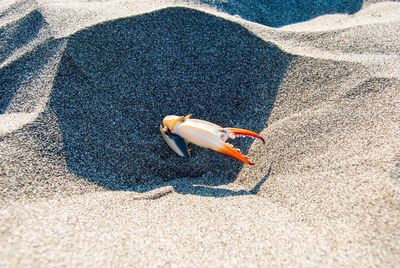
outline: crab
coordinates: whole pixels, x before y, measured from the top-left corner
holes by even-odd
[[[190,157],[190,153],[187,145],[191,143],[201,147],[210,149],[238,160],[248,165],[254,165],[255,163],[249,160],[247,156],[243,155],[240,150],[236,148],[231,144],[225,141],[229,139],[234,139],[237,137],[249,136],[260,140],[265,144],[264,138],[260,135],[249,130],[237,128],[225,128],[207,121],[191,118],[191,114],[184,116],[169,115],[164,118],[160,127],[161,133],[165,141],[171,149],[181,157]]]

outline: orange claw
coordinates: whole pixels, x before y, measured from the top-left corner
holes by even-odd
[[[222,154],[226,155],[242,162],[249,165],[255,165],[255,163],[251,162],[248,158],[239,151],[232,146],[231,144],[225,143],[222,148],[218,149],[217,151]]]
[[[225,128],[223,129],[229,133],[234,133],[235,135],[250,136],[254,138],[260,139],[265,145],[265,141],[264,138],[260,135],[256,133],[249,130],[237,128]]]

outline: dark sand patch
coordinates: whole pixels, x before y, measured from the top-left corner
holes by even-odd
[[[208,150],[193,148],[195,156],[188,160],[181,159],[171,152],[160,137],[158,127],[164,116],[170,114],[184,115],[192,113],[194,117],[212,121],[223,126],[236,126],[260,132],[264,128],[273,105],[277,91],[291,57],[280,51],[277,47],[258,38],[237,24],[194,10],[179,8],[172,8],[137,17],[109,22],[81,31],[70,37],[58,70],[49,109],[55,113],[61,129],[67,164],[70,171],[86,179],[111,189],[123,189],[155,179],[171,180],[181,177],[199,177],[208,172],[210,177],[220,174],[234,178],[242,164]],[[246,153],[252,140],[240,140],[240,147]]]

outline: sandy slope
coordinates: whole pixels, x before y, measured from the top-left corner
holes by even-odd
[[[400,39],[400,4],[391,2],[336,1],[334,5],[312,7],[293,5],[262,6],[251,9],[240,1],[235,2],[121,1],[7,1],[0,2],[0,202],[1,262],[6,266],[129,266],[135,265],[188,266],[322,266],[395,266],[400,256],[399,120],[400,102]],[[268,144],[243,140],[233,141],[258,164],[250,168],[210,151],[194,147],[194,158],[184,160],[174,155],[164,143],[158,131],[158,124],[166,114],[189,114],[226,126],[237,126],[261,132]],[[273,10],[275,15],[260,22]],[[200,2],[213,5],[201,7]]]

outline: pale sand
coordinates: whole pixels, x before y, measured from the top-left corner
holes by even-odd
[[[308,0],[299,5],[294,1],[272,1],[268,7],[260,1],[60,1],[22,1],[2,0],[0,4],[0,266],[10,267],[45,266],[108,266],[255,267],[277,266],[336,267],[363,266],[396,267],[400,259],[400,36],[400,3],[373,1],[334,1],[329,5],[320,5],[318,1]],[[189,114],[221,125],[247,128],[261,133],[267,141],[266,145],[248,140],[233,141],[258,164],[249,167],[211,151],[194,147],[194,155],[189,161],[178,157],[165,145],[158,130],[159,123],[166,114]]]

